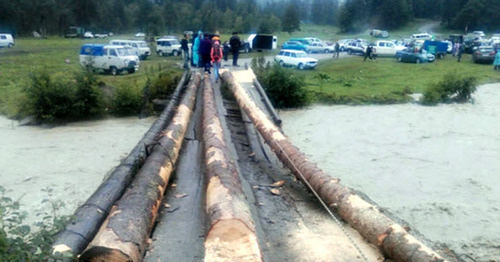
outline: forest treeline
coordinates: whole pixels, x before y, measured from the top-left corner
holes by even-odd
[[[500,6],[496,0],[284,0],[248,0],[0,0],[0,30],[22,35],[30,35],[34,30],[42,34],[63,35],[68,26],[83,26],[97,32],[108,32],[121,33],[141,31],[153,35],[191,30],[220,31],[225,32],[236,31],[244,33],[254,32],[271,33],[278,31],[292,32],[300,29],[300,21],[313,23],[338,26],[342,32],[357,32],[368,28],[393,29],[403,26],[414,18],[429,18],[441,20],[444,25],[450,28],[465,30],[495,30],[500,28]]]

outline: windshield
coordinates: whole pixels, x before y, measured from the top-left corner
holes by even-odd
[[[179,45],[180,44],[178,40],[170,40],[171,45]]]
[[[147,47],[147,44],[145,42],[141,42],[137,44],[139,45],[137,46],[142,47]]]

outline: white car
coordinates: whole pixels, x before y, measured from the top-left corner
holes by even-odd
[[[136,33],[134,36],[137,38],[144,38],[146,35],[143,33]]]
[[[134,53],[130,47],[126,46],[107,45],[97,44],[86,44],[81,47],[79,58],[79,61],[82,67],[87,68],[103,70],[113,75],[116,75],[123,71],[127,71],[129,73],[134,73],[139,67],[139,58]]]
[[[308,57],[306,53],[304,51],[294,50],[288,50],[284,49],[286,50],[281,50],[274,60],[282,66],[292,66],[302,70],[303,69],[313,69],[317,66],[318,62],[318,60],[313,58]]]
[[[11,48],[14,44],[14,40],[11,34],[0,34],[0,47],[6,47]]]
[[[380,40],[375,42],[374,47],[376,48],[377,56],[395,56],[397,51],[400,51],[404,49],[404,47],[398,46],[393,43],[395,42],[383,40]]]
[[[312,43],[306,47],[306,51],[309,53],[326,53],[333,52],[333,46],[328,46],[321,43]]]
[[[181,46],[178,40],[176,39],[168,39],[160,38],[162,39],[158,39],[156,43],[157,45],[156,49],[156,53],[160,56],[169,55],[177,56],[182,53],[181,52]]]
[[[141,40],[111,40],[110,43],[111,45],[130,46],[135,52],[138,57],[142,60],[146,60],[147,58],[151,53],[151,51],[149,47],[145,41]]]
[[[94,36],[92,32],[88,31],[84,33],[83,37],[86,38],[94,38]]]

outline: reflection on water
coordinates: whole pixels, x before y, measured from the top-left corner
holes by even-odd
[[[499,260],[500,256],[500,160],[500,83],[480,87],[475,96],[475,104],[454,104],[429,107],[412,104],[381,106],[314,106],[306,110],[286,111],[280,112],[283,122],[284,131],[295,144],[330,175],[341,178],[345,185],[365,193],[380,206],[395,214],[432,241],[444,243],[459,254],[467,253],[479,261]]]
[[[28,223],[42,220],[37,214],[46,209],[48,204],[41,204],[42,199],[50,198],[64,200],[65,206],[59,214],[72,214],[75,208],[86,200],[100,184],[106,173],[120,162],[138,142],[156,119],[150,118],[140,120],[135,117],[73,123],[55,128],[25,127],[17,126],[17,122],[0,117],[0,184],[9,191],[7,195],[15,199],[21,199],[22,209],[29,212]],[[52,189],[51,197],[47,192],[41,191],[47,187]]]

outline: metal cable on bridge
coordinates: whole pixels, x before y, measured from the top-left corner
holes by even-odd
[[[281,146],[279,142],[274,143],[277,145],[283,154],[293,166],[295,168],[296,172],[309,189],[312,191],[315,196],[320,202],[322,206],[326,209],[329,214],[339,226],[344,234],[353,246],[358,252],[360,254],[364,261],[368,262],[367,258],[360,248],[355,242],[351,236],[347,231],[340,221],[333,213],[323,200],[321,198],[319,195],[305,178],[301,171],[298,168],[286,152]]]

